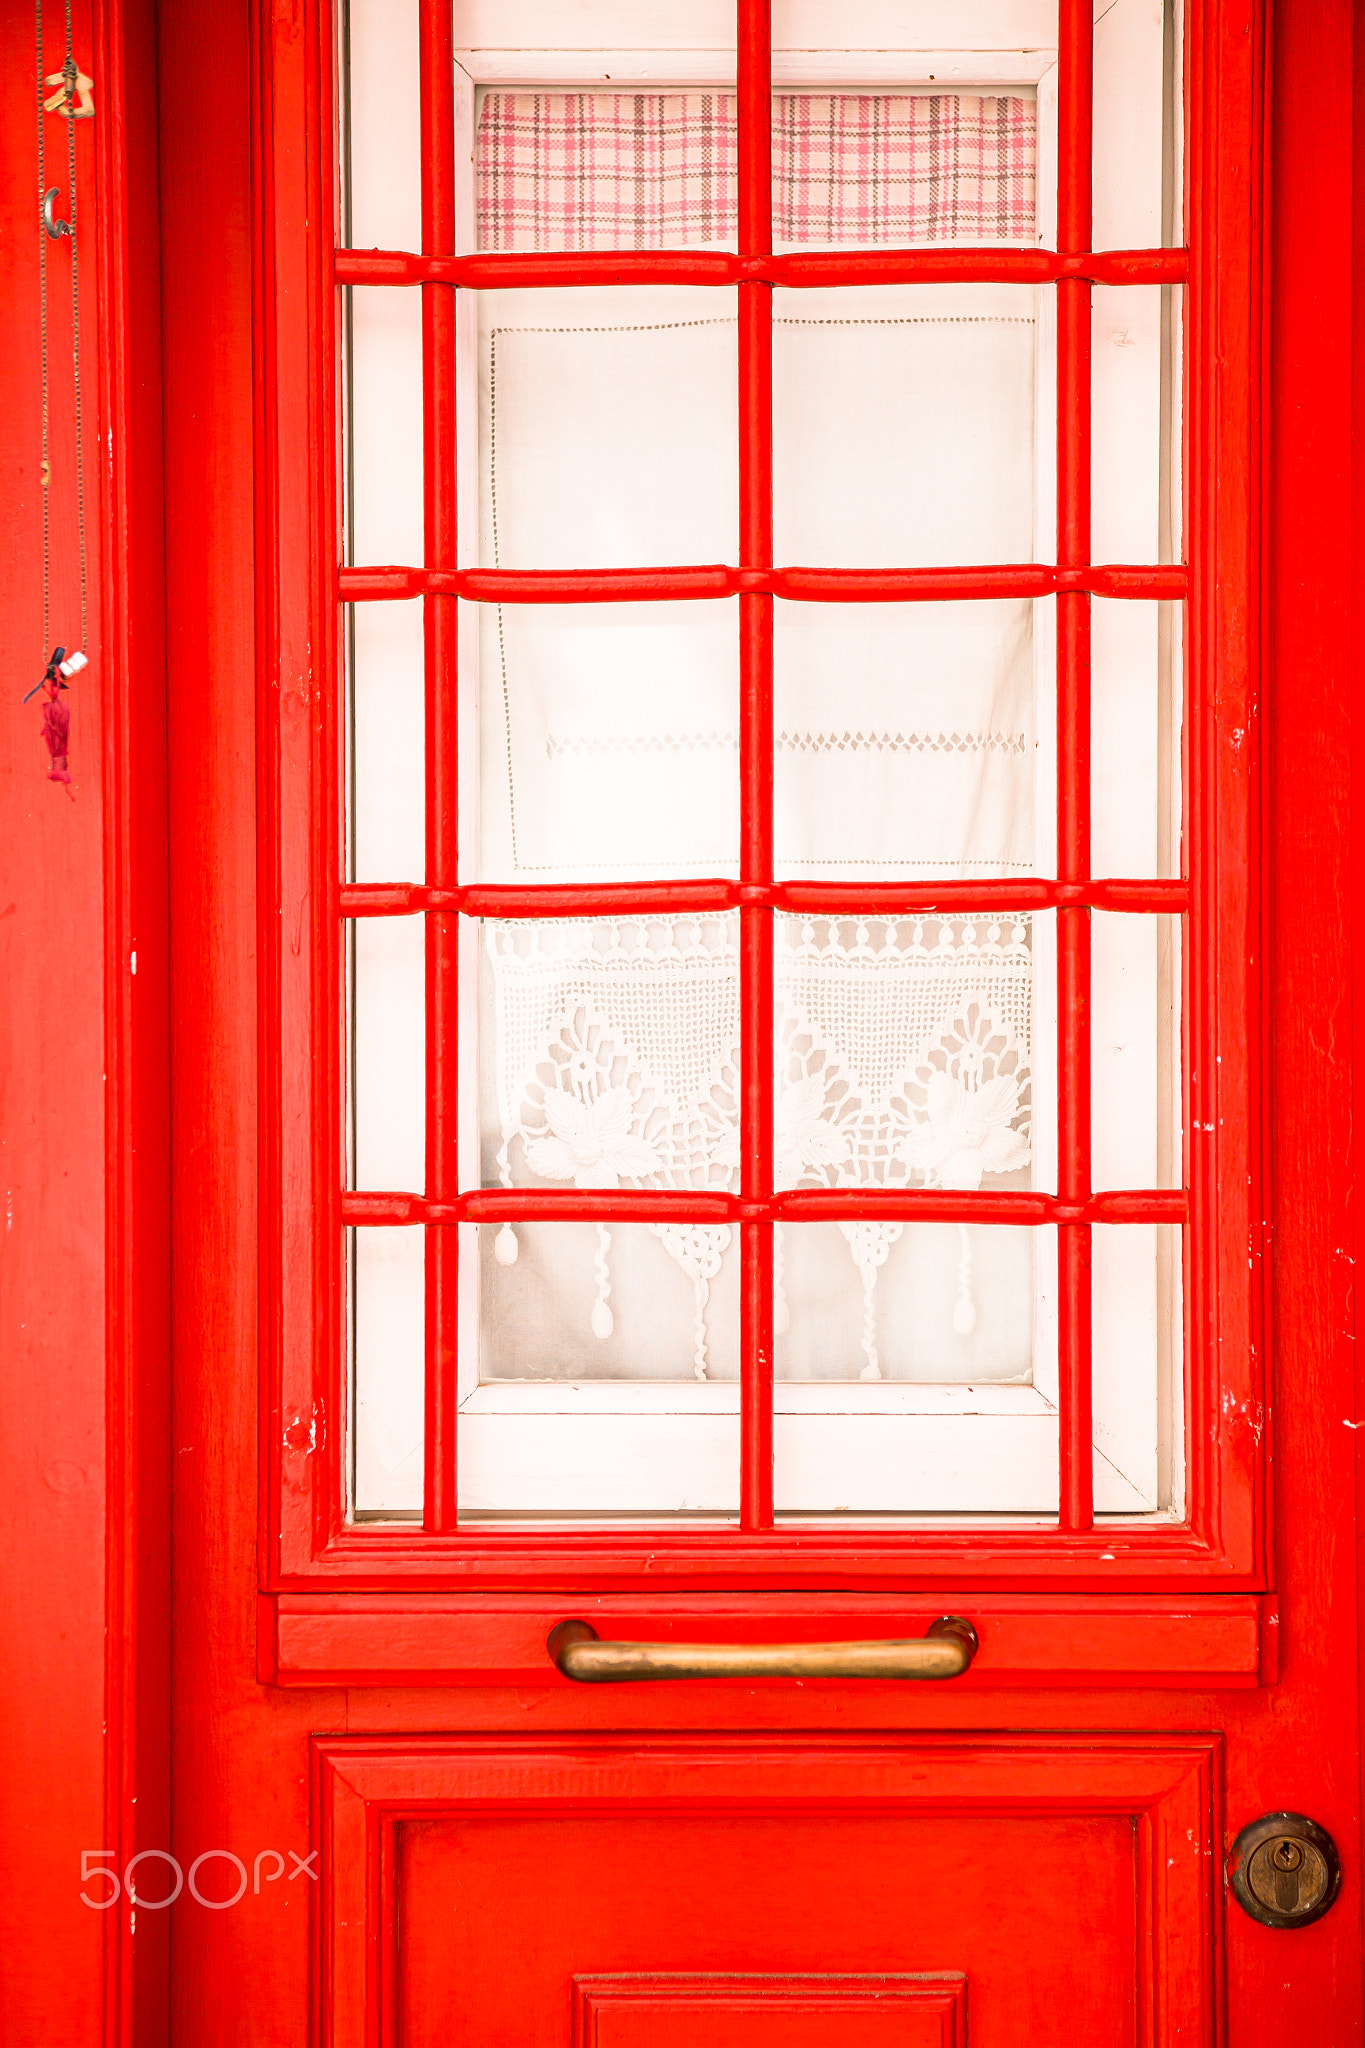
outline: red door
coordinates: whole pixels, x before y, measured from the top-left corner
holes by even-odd
[[[16,237],[13,278],[67,374],[73,253],[93,295],[96,433],[54,439],[48,574],[67,607],[82,541],[100,598],[71,722],[76,799],[39,772],[40,714],[17,708],[6,773],[34,839],[12,866],[22,1008],[105,1009],[105,1104],[85,1048],[66,1119],[35,1121],[48,1038],[15,1029],[6,1066],[25,1288],[5,1313],[34,1436],[66,1405],[109,1451],[17,1462],[29,1634],[76,1633],[15,1713],[37,1784],[75,1756],[61,1825],[20,1786],[22,1839],[43,1849],[42,1985],[18,1947],[7,1962],[16,2036],[130,2040],[741,2044],[1350,2041],[1362,2034],[1351,1223],[1350,33],[1343,8],[1269,27],[1256,6],[976,11],[640,9],[277,4],[162,11],[153,55],[144,22],[94,16],[94,123],[41,116],[100,181],[75,234]],[[105,1316],[104,1366],[66,1318],[24,1312],[57,1245]],[[49,1499],[104,1505],[106,1650],[72,1603],[94,1530]],[[27,358],[6,429],[22,464],[36,429]],[[15,590],[15,663],[45,632]],[[15,553],[42,547],[34,497],[14,515]],[[33,132],[5,125],[18,190]]]

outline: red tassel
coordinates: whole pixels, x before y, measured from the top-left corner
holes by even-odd
[[[70,708],[57,697],[54,690],[53,696],[43,707],[43,736],[52,762],[48,779],[67,785],[71,782],[68,757],[69,751]]]

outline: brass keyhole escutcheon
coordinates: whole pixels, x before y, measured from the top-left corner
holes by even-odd
[[[1284,1929],[1309,1925],[1327,1912],[1339,1889],[1341,1872],[1335,1846],[1324,1830],[1304,1816],[1290,1813],[1267,1814],[1242,1829],[1231,1847],[1226,1870],[1234,1895],[1249,1915],[1267,1926]]]

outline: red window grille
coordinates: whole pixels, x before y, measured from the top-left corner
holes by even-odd
[[[619,1582],[660,1550],[660,1538],[459,1529],[456,1474],[457,1223],[568,1219],[724,1223],[738,1228],[742,1252],[742,1483],[739,1532],[674,1532],[675,1563],[699,1583],[782,1566],[835,1583],[950,1567],[969,1548],[985,1573],[1009,1575],[1063,1538],[1078,1569],[1114,1539],[1093,1528],[1090,1255],[1095,1224],[1183,1226],[1189,1515],[1186,1526],[1127,1533],[1119,1578],[1217,1569],[1253,1584],[1262,1527],[1258,1470],[1203,1427],[1230,1386],[1246,1405],[1258,1387],[1256,1294],[1244,1277],[1255,1205],[1250,1108],[1256,1019],[1245,957],[1255,942],[1253,748],[1230,771],[1224,753],[1229,705],[1244,738],[1255,628],[1212,598],[1220,566],[1233,593],[1250,588],[1254,466],[1250,434],[1258,154],[1254,50],[1216,82],[1216,51],[1235,47],[1234,30],[1193,10],[1187,70],[1187,212],[1204,249],[1091,250],[1092,28],[1090,0],[1061,0],[1057,250],[926,246],[773,254],[771,35],[768,0],[738,0],[738,252],[609,250],[456,254],[452,0],[421,0],[422,253],[368,252],[310,244],[304,197],[322,173],[305,155],[265,163],[272,210],[262,282],[270,332],[262,411],[274,543],[265,833],[273,884],[268,930],[272,1089],[267,1098],[267,1194],[275,1223],[267,1414],[283,1422],[267,1440],[269,1572],[397,1573],[516,1584],[544,1574],[554,1549],[573,1583]],[[773,1223],[888,1218],[1057,1226],[1060,1300],[1060,1509],[1056,1528],[981,1537],[832,1530],[796,1538],[773,1521]],[[1057,562],[874,570],[779,566],[773,555],[771,288],[913,282],[1051,283],[1057,306]],[[457,602],[595,603],[737,596],[740,614],[742,843],[740,879],[542,887],[462,885],[457,868]],[[772,807],[774,598],[839,603],[1054,595],[1057,603],[1057,870],[1055,880],[847,883],[775,880]],[[738,287],[740,551],[735,564],[587,572],[456,567],[456,290],[596,283]],[[773,1165],[773,919],[780,913],[1000,912],[1056,910],[1059,1138],[1057,1191],[775,1190]],[[588,916],[738,910],[742,951],[742,1176],[739,1193],[460,1188],[456,1161],[459,918]],[[426,884],[344,885],[337,856],[340,776],[336,692],[305,732],[288,718],[290,662],[301,663],[308,619],[334,654],[339,605],[424,598]],[[1090,539],[1092,285],[1189,285],[1186,478],[1189,567],[1094,565]],[[1092,598],[1188,600],[1185,873],[1179,879],[1103,880],[1090,873],[1090,603]],[[1185,929],[1185,1187],[1095,1193],[1090,1164],[1090,914],[1099,909],[1182,917]],[[348,1226],[426,1225],[425,1532],[347,1529],[341,1430],[325,1423],[345,1412],[341,1245]],[[422,292],[425,566],[337,568],[334,285],[418,286]],[[426,917],[426,1194],[342,1190],[341,920],[407,914]],[[316,43],[275,52],[276,82],[292,65],[321,139],[332,94],[325,24]],[[310,1491],[289,1479],[310,1397],[324,1436]],[[1245,314],[1232,373],[1218,368],[1212,276],[1218,274],[1224,323]],[[280,485],[294,453],[317,482],[302,516]],[[1213,675],[1240,659],[1243,698],[1214,708]],[[290,261],[317,289],[295,309],[275,296]],[[328,903],[334,916],[298,938],[299,903]],[[287,1246],[304,1251],[303,1277],[292,1277]],[[1220,455],[1225,521],[1213,518]],[[310,797],[302,823],[289,810],[300,789]],[[1216,1147],[1191,1138],[1230,1126]],[[313,1054],[298,1071],[296,1030]]]

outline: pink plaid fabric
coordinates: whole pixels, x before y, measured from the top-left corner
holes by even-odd
[[[714,93],[624,94],[489,92],[484,100],[477,134],[479,247],[491,250],[667,248],[733,240],[736,232],[736,117],[734,95]],[[774,239],[802,244],[943,242],[964,239],[1018,243],[1033,239],[1035,212],[1036,108],[1032,100],[1006,96],[952,95],[783,94],[773,100]]]
[[[620,94],[489,92],[484,100],[477,134],[479,246],[491,250],[662,248],[723,241],[736,233],[736,131],[734,97],[713,93]]]
[[[775,95],[773,99],[774,236],[781,241],[800,243],[946,242],[963,239],[1008,243],[1032,240],[1035,222],[1036,102],[1018,97],[966,95]]]

